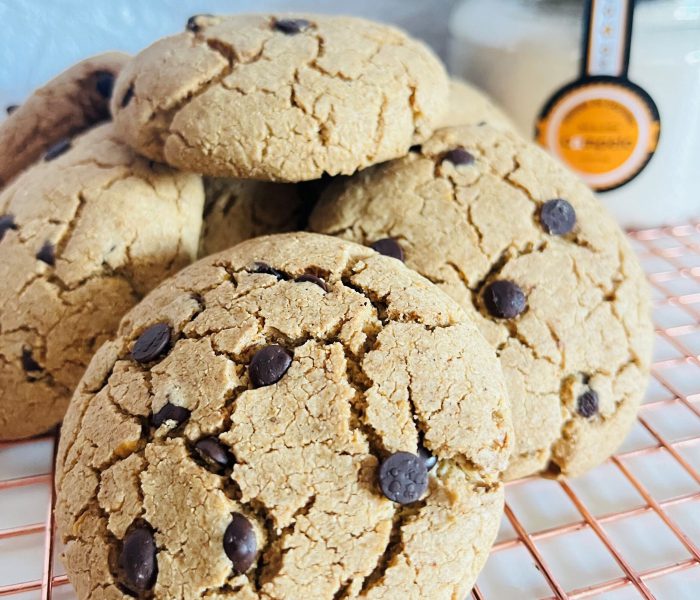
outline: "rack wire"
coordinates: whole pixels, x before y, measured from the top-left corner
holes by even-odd
[[[472,595],[475,600],[493,600],[538,598],[679,599],[700,597],[700,222],[685,225],[630,232],[630,238],[651,281],[655,305],[656,342],[651,384],[634,429],[620,451],[590,473],[578,479],[555,481],[532,477],[507,484],[506,505],[500,534]],[[75,598],[57,557],[60,552],[53,521],[54,492],[52,482],[57,436],[57,432],[32,440],[0,444],[0,565],[13,563],[7,570],[0,567],[0,598],[63,600]]]

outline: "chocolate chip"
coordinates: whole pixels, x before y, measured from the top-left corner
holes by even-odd
[[[576,222],[576,212],[572,205],[564,199],[555,199],[547,201],[543,204],[540,210],[539,217],[541,223],[546,232],[553,235],[564,235],[570,232],[573,228]]]
[[[428,469],[423,459],[416,455],[400,451],[391,455],[381,463],[379,470],[379,483],[382,491],[387,498],[401,504],[410,504],[420,499],[427,487],[428,479],[427,475]]]
[[[191,32],[196,33],[200,31],[201,27],[197,22],[198,19],[204,17],[214,17],[210,14],[197,14],[199,15],[194,15],[189,18],[186,24],[186,29]]]
[[[409,148],[409,152],[417,153],[421,153],[422,151],[422,145],[418,144],[419,145],[414,145]]]
[[[321,278],[309,273],[307,273],[297,277],[295,281],[300,283],[305,282],[309,282],[314,284],[320,287],[324,292],[328,292],[329,290],[327,283]]]
[[[519,286],[513,282],[506,280],[498,280],[488,285],[484,292],[483,297],[486,308],[492,316],[500,318],[514,318],[523,312],[526,307],[526,299],[525,295]]]
[[[50,241],[46,241],[42,247],[37,253],[35,257],[50,266],[55,266],[55,249],[54,245]]]
[[[427,471],[430,471],[437,463],[437,457],[431,454],[423,445],[419,443],[418,448],[417,455],[424,461]]]
[[[9,115],[19,108],[19,105],[15,104],[11,104],[6,106],[6,114]]]
[[[147,363],[156,359],[165,353],[169,349],[171,341],[171,329],[169,325],[165,323],[158,323],[151,326],[143,332],[135,342],[131,355],[134,360],[141,363]]]
[[[156,546],[152,531],[146,527],[138,527],[127,533],[122,543],[122,547],[119,557],[119,566],[125,579],[124,584],[131,591],[135,593],[142,593],[152,588],[155,583],[157,573]]]
[[[452,163],[456,166],[468,165],[474,163],[474,156],[467,151],[463,147],[459,147],[448,151],[443,156],[443,160],[446,160]]]
[[[239,513],[232,513],[232,518],[230,523],[225,531],[223,541],[224,550],[232,563],[234,571],[238,574],[243,574],[250,568],[254,561],[257,553],[257,542],[255,532],[252,525],[246,517]]]
[[[115,75],[111,72],[107,71],[97,71],[95,74],[95,87],[97,91],[103,98],[107,99],[111,98],[115,79]]]
[[[196,442],[194,447],[200,457],[211,466],[215,468],[225,468],[230,465],[233,461],[231,456],[224,445],[216,437],[206,437]]]
[[[589,418],[598,413],[599,405],[599,400],[598,395],[594,390],[590,389],[580,395],[577,400],[577,411],[582,417]]]
[[[42,370],[40,365],[34,360],[32,352],[30,349],[24,348],[22,351],[22,355],[21,359],[23,368],[26,372],[34,372]]]
[[[2,240],[6,232],[11,229],[16,231],[17,227],[14,220],[14,216],[8,214],[0,216],[0,241]]]
[[[152,421],[155,427],[159,427],[168,421],[174,421],[178,427],[190,417],[191,411],[183,407],[175,405],[169,402],[168,402],[152,417]]]
[[[262,262],[255,262],[252,267],[251,270],[252,273],[261,274],[267,274],[272,275],[276,277],[280,280],[286,279],[285,275],[279,271],[273,268],[266,263]]]
[[[282,19],[274,21],[274,26],[275,29],[285,34],[290,35],[301,33],[310,27],[311,23],[305,19]]]
[[[279,381],[288,370],[292,362],[292,354],[286,349],[278,345],[269,345],[256,352],[251,361],[249,368],[249,375],[255,387],[259,387],[271,385]]]
[[[122,108],[124,108],[129,104],[132,99],[134,95],[134,86],[135,85],[131,84],[124,95],[120,103]]]
[[[404,260],[404,253],[402,248],[396,240],[392,238],[384,238],[374,242],[371,246],[375,251],[383,255],[397,259],[403,262]]]
[[[50,161],[56,158],[66,152],[71,146],[71,142],[70,138],[63,138],[47,149],[44,155],[44,161]]]

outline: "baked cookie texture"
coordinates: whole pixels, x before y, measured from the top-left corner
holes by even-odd
[[[66,544],[64,563],[80,598],[124,598],[129,594],[152,598],[398,598],[465,598],[485,560],[499,524],[503,499],[499,474],[507,464],[511,433],[505,389],[496,355],[474,325],[450,298],[398,261],[338,239],[303,232],[256,238],[190,266],[157,288],[123,318],[117,338],[105,344],[95,356],[76,392],[64,422],[57,460],[57,522]],[[413,502],[402,504],[389,500],[382,492],[416,494]],[[142,571],[129,568],[137,554]],[[410,462],[422,478],[402,468]],[[404,475],[418,482],[401,487]]]
[[[290,184],[237,179],[204,177],[205,198],[204,221],[200,246],[200,256],[205,256],[224,250],[250,238],[271,234],[305,229],[312,203],[298,186]]]
[[[311,15],[297,16],[236,15],[192,17],[184,33],[160,40],[136,56],[124,69],[116,84],[112,110],[119,133],[128,144],[147,157],[206,175],[280,181],[301,181],[319,178],[324,174],[350,174],[360,168],[405,154],[411,145],[424,141],[433,131],[447,107],[448,85],[444,67],[426,46],[393,27],[351,17]]]
[[[20,438],[43,432],[60,422],[72,393],[94,351],[115,332],[120,319],[150,288],[195,258],[201,226],[203,191],[200,177],[176,172],[166,166],[150,164],[115,139],[111,125],[106,123],[75,139],[64,153],[32,166],[0,194],[0,279],[5,283],[0,290],[0,439]]]
[[[503,367],[513,411],[515,446],[507,477],[513,478],[544,471],[551,475],[577,475],[600,463],[619,445],[630,428],[647,383],[652,337],[648,291],[644,275],[623,233],[585,185],[536,146],[515,135],[485,126],[440,129],[422,148],[401,159],[370,169],[329,188],[310,217],[310,229],[367,244],[389,236],[399,241],[407,264],[449,293],[478,323],[485,336],[496,348]]]
[[[448,109],[440,122],[440,127],[475,125],[486,123],[493,127],[516,132],[516,127],[509,117],[496,105],[494,101],[483,92],[465,81],[457,78],[451,78],[449,84],[449,96]]]
[[[109,104],[115,77],[129,58],[126,54],[111,52],[91,57],[74,65],[37,90],[21,105],[16,108],[0,125],[0,188],[9,183],[12,178],[38,160],[50,147],[64,139],[72,137],[98,123],[110,119]]]

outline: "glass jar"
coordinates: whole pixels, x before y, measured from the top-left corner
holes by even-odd
[[[700,218],[700,0],[641,0],[635,5],[628,78],[651,96],[660,114],[661,129],[658,145],[648,164],[632,179],[614,190],[602,192],[600,197],[625,227],[641,227],[678,223]],[[452,71],[484,89],[508,112],[524,134],[533,138],[537,120],[545,104],[556,92],[579,76],[583,43],[584,2],[578,0],[464,0],[455,9],[451,18],[450,64]]]

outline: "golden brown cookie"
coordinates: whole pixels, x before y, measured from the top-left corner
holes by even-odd
[[[65,139],[72,137],[94,125],[109,118],[109,104],[116,75],[129,58],[126,54],[110,52],[89,58],[71,67],[37,90],[21,105],[16,108],[0,125],[0,188],[9,183],[12,178],[38,160],[44,152]]]
[[[448,86],[444,67],[427,47],[393,27],[351,17],[311,15],[299,16],[238,15],[217,17],[201,16],[191,18],[184,33],[160,40],[136,56],[125,68],[117,81],[112,106],[116,126],[123,139],[143,155],[176,167],[214,176],[286,181],[303,181],[319,178],[324,174],[350,174],[358,169],[405,154],[411,145],[422,142],[432,133],[447,106]]]
[[[94,351],[114,333],[121,317],[149,290],[195,257],[201,226],[203,191],[200,177],[176,172],[162,165],[150,164],[115,139],[111,124],[103,125],[73,140],[60,154],[50,155],[20,175],[0,195],[0,337],[0,439],[24,437],[43,432],[60,422],[72,393]]]
[[[204,221],[200,243],[200,256],[206,256],[224,250],[250,238],[271,234],[305,229],[308,215],[313,205],[311,201],[297,185],[250,180],[204,177],[205,198]]]
[[[446,599],[465,598],[485,560],[500,520],[503,497],[499,474],[507,463],[511,434],[505,389],[496,355],[461,309],[445,294],[398,261],[339,239],[297,232],[254,239],[194,264],[157,288],[122,320],[118,336],[96,354],[74,397],[64,423],[57,461],[57,522],[66,545],[64,563],[79,597],[125,598],[131,595],[141,598],[294,599],[368,598]]]
[[[515,448],[508,474],[511,478],[543,471],[553,474],[576,475],[600,463],[616,449],[630,428],[647,383],[652,335],[647,285],[642,271],[623,233],[591,192],[583,183],[540,149],[515,135],[486,126],[441,129],[419,152],[363,172],[329,189],[310,217],[310,228],[367,244],[389,237],[397,239],[408,264],[447,292],[478,320],[482,331],[499,353],[513,409]]]
[[[493,127],[508,130],[515,131],[515,126],[508,116],[483,92],[465,81],[451,77],[449,85],[449,98],[448,109],[440,123],[440,127],[474,125],[486,123]]]

